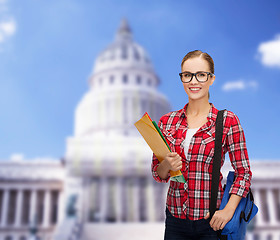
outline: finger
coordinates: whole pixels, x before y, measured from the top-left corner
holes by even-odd
[[[174,157],[178,155],[177,152],[172,152],[168,153],[170,156]]]
[[[220,227],[221,230],[225,227],[226,223],[227,222],[223,222]]]
[[[176,157],[172,160],[177,163],[177,164],[182,163],[181,158],[180,157]]]
[[[182,164],[183,163],[179,162],[175,164],[177,166],[175,167],[182,168]]]
[[[223,222],[218,221],[215,223],[214,230],[216,231],[220,230],[222,223]]]
[[[205,215],[204,219],[208,219],[210,217],[210,213],[209,212]]]
[[[211,227],[215,230],[216,225],[217,221],[215,214],[214,214],[209,224],[210,224]]]
[[[181,169],[183,167],[180,165],[175,165],[174,167],[175,171],[177,171]]]
[[[182,159],[179,155],[175,157],[176,161],[181,161],[181,159]]]

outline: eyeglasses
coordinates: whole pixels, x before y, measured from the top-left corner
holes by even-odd
[[[189,72],[185,72],[179,73],[179,75],[181,79],[182,82],[185,83],[191,82],[193,78],[193,76],[195,76],[198,82],[206,82],[208,79],[209,74],[211,77],[215,75],[209,72],[205,72],[201,71],[199,72],[193,73]]]

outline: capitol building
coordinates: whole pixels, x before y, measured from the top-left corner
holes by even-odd
[[[161,240],[164,234],[165,204],[168,184],[158,183],[152,178],[151,169],[152,152],[133,124],[146,112],[156,121],[164,114],[172,110],[167,98],[157,90],[160,80],[155,71],[148,53],[133,38],[132,32],[126,20],[123,20],[120,25],[111,44],[97,56],[95,63],[88,82],[89,86],[88,90],[81,99],[75,110],[75,123],[73,136],[66,137],[66,150],[63,159],[23,159],[19,156],[13,156],[9,159],[0,161],[0,240],[105,240],[109,239],[120,240],[134,239]],[[252,183],[252,190],[259,212],[249,225],[245,240],[280,240],[280,161],[258,160],[250,159],[253,174]],[[228,171],[232,169],[228,158],[221,170],[225,179]]]

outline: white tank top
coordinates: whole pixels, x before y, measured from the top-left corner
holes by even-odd
[[[200,127],[196,128],[190,129],[188,129],[186,135],[186,137],[184,141],[184,152],[187,159],[188,151],[191,139],[193,136],[197,131]]]

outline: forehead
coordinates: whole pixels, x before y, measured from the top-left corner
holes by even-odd
[[[191,58],[185,61],[182,67],[182,72],[187,71],[191,72],[204,71],[210,71],[209,67],[209,63],[204,59],[200,57],[194,57],[196,58]]]

